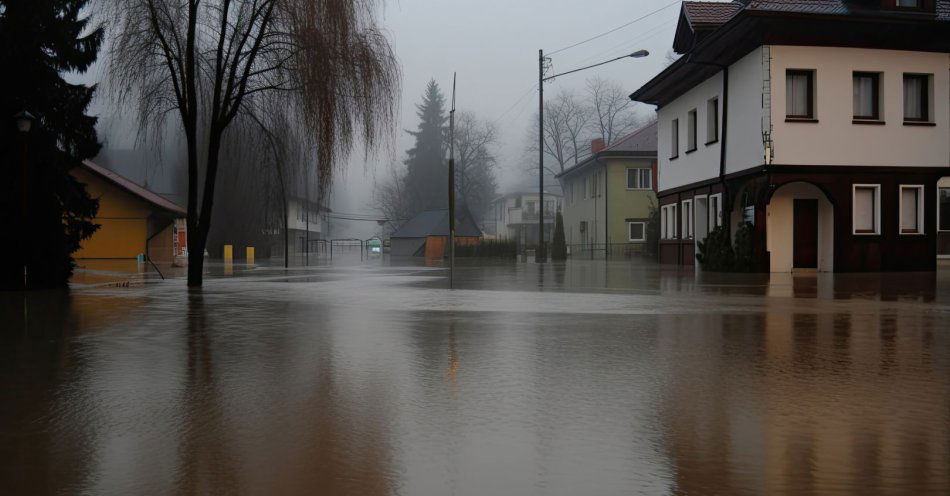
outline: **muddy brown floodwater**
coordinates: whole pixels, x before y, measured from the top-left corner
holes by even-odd
[[[934,274],[772,275],[693,275],[630,262],[575,261],[567,265],[505,263],[461,264],[456,291],[445,290],[445,270],[377,261],[302,268],[215,269],[203,290],[188,292],[182,279],[148,280],[125,287],[86,284],[66,293],[0,294],[0,494],[92,494],[551,495],[676,494],[685,495],[950,494],[950,268]]]

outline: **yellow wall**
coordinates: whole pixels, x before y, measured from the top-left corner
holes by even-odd
[[[147,204],[108,182],[84,170],[77,168],[71,172],[81,182],[85,183],[92,198],[99,198],[100,204],[98,215],[93,221],[101,226],[91,238],[84,241],[79,251],[75,254],[75,258],[135,258],[139,253],[144,253],[147,235],[147,219],[152,211]]]

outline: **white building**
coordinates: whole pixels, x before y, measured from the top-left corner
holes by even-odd
[[[536,246],[538,239],[539,223],[541,211],[539,204],[539,196],[537,192],[513,192],[502,196],[493,201],[490,208],[491,216],[489,223],[494,225],[496,239],[516,241],[523,246]],[[544,229],[546,242],[551,242],[556,212],[561,208],[561,194],[544,191]]]
[[[315,202],[299,198],[291,198],[288,202],[288,216],[287,223],[290,240],[290,254],[302,254],[307,251],[314,253],[320,250],[320,243],[329,238],[329,219],[327,215],[331,212],[328,208],[320,206]]]
[[[636,100],[657,105],[659,144],[658,196],[661,207],[661,262],[689,265],[695,260],[696,246],[713,227],[725,224],[734,233],[740,221],[751,222],[758,270],[791,271],[934,270],[938,241],[950,246],[950,219],[938,221],[938,195],[944,211],[950,209],[950,165],[950,35],[950,0],[844,1],[747,0],[731,2],[683,2],[673,47],[682,57],[631,95]]]

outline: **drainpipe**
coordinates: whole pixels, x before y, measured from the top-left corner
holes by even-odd
[[[149,242],[159,234],[165,230],[162,229],[147,237],[145,245],[145,259],[153,266],[160,276],[162,280],[165,280],[164,276],[158,267],[154,263],[151,259],[149,253]],[[174,224],[175,220],[172,220],[172,224]]]

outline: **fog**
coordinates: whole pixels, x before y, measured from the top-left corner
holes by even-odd
[[[679,2],[659,0],[577,2],[560,0],[479,1],[445,0],[404,0],[385,3],[380,13],[381,24],[386,30],[403,70],[400,124],[388,146],[369,157],[357,149],[345,170],[334,181],[330,208],[339,213],[373,213],[372,191],[375,183],[387,179],[392,164],[401,162],[413,139],[403,131],[417,126],[415,108],[429,79],[436,79],[448,97],[453,71],[458,73],[457,105],[497,124],[499,129],[497,178],[500,192],[520,188],[536,188],[536,180],[523,171],[537,159],[527,153],[529,124],[537,111],[538,48],[553,56],[549,75],[607,60],[642,48],[651,51],[649,58],[627,59],[545,83],[545,93],[552,96],[561,89],[583,90],[587,78],[597,76],[620,83],[631,92],[665,66],[679,10]],[[152,150],[139,150],[138,156],[151,156],[150,160],[128,163],[119,159],[105,165],[183,204],[183,185],[176,167],[176,143],[163,143],[163,155],[158,159]],[[108,150],[135,148],[134,114],[128,109],[116,109],[109,105],[109,92],[103,86],[90,111],[100,117],[100,136]],[[334,221],[334,236],[370,236],[377,230],[375,223]],[[104,83],[104,63],[108,53],[103,48],[99,62],[81,81]],[[557,51],[619,27],[659,9],[663,9],[604,36],[563,51]],[[644,118],[654,111],[648,106],[639,106],[638,110]]]

